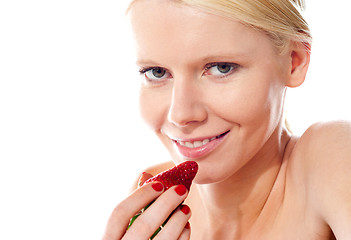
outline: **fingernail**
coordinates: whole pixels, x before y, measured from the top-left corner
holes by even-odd
[[[181,196],[185,194],[187,190],[185,186],[183,185],[179,185],[175,188],[175,192],[179,195]]]
[[[140,177],[138,182],[138,186],[141,187],[143,183],[141,182],[143,175],[147,172],[143,172]]]
[[[164,188],[162,183],[158,182],[153,184],[152,183],[152,187],[155,191],[160,192],[164,189],[162,188]]]
[[[190,208],[186,205],[182,205],[180,208],[180,209],[185,215],[189,214],[190,210]]]
[[[191,223],[187,222],[184,228],[189,229],[190,229],[190,224]]]

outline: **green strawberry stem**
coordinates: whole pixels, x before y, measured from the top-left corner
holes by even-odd
[[[138,213],[132,218],[131,219],[127,229],[128,230],[134,222],[141,214],[141,212]]]
[[[160,227],[159,227],[150,238],[151,240],[160,232],[162,228]]]
[[[148,208],[153,202],[150,203],[145,207],[138,212],[134,217],[132,217],[127,228],[127,230],[131,227],[135,220]]]

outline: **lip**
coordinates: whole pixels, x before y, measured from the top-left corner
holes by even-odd
[[[207,138],[200,138],[188,140],[178,140],[172,139],[173,143],[177,150],[179,154],[188,159],[195,159],[203,157],[216,149],[223,141],[226,137],[230,131],[227,131],[219,135]],[[189,142],[202,141],[206,139],[214,139],[201,146],[191,148],[180,144],[180,141],[185,142]]]

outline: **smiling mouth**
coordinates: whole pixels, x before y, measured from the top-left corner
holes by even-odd
[[[229,133],[229,129],[227,132],[226,130],[226,132],[214,137],[205,139],[200,141],[199,140],[195,141],[186,141],[172,140],[177,143],[181,146],[189,148],[196,148],[201,147],[217,139],[219,139],[225,136],[225,135]]]
[[[230,131],[226,131],[226,132],[214,137],[204,139],[200,139],[185,141],[177,140],[173,140],[174,145],[176,149],[180,155],[181,156],[187,159],[198,159],[202,158],[206,156],[216,149],[223,141]]]

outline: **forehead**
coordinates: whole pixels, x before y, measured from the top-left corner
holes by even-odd
[[[202,11],[198,9],[171,1],[161,0],[140,0],[135,3],[131,9],[130,13],[132,26],[136,42],[138,59],[152,59],[156,61],[170,61],[179,62],[187,59],[204,58],[209,55],[214,56],[230,55],[241,56],[257,54],[267,54],[267,51],[271,53],[273,47],[271,42],[265,34],[250,27],[244,25],[237,21]]]

